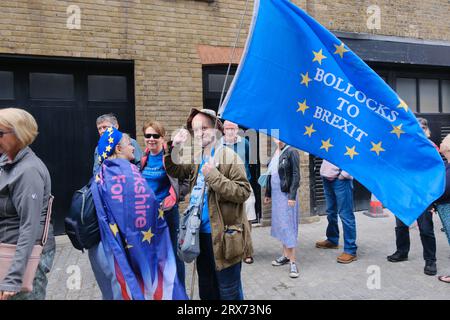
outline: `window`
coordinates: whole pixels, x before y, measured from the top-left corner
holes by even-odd
[[[406,78],[397,78],[397,91],[398,95],[402,98],[413,112],[417,112],[417,102],[416,79]]]
[[[212,109],[217,111],[220,101],[222,91],[227,72],[228,65],[219,65],[215,66],[203,66],[203,91],[204,103],[203,107],[206,108]],[[231,66],[230,72],[228,76],[224,94],[224,98],[234,78],[237,66]]]
[[[72,74],[44,73],[30,73],[29,77],[30,81],[30,98],[38,100],[74,100],[74,79]]]
[[[450,114],[450,69],[443,67],[441,68],[418,66],[397,65],[381,63],[369,63],[369,66],[379,74],[397,93],[407,104],[411,111],[415,113],[430,114],[430,115],[443,113]]]
[[[442,112],[445,113],[450,113],[450,80],[444,80],[441,82],[442,86]]]
[[[224,83],[226,78],[226,74],[209,74],[208,79],[209,91],[212,92],[217,92],[221,93],[222,92]],[[234,77],[234,75],[229,75],[227,79],[226,87],[225,88],[225,92],[227,92],[232,81]]]
[[[112,102],[127,101],[127,81],[126,77],[122,76],[102,75],[88,75],[88,101],[108,101]]]
[[[10,100],[14,99],[14,77],[13,72],[7,71],[0,71],[0,100]]]
[[[420,108],[420,113],[439,113],[439,80],[429,79],[419,79],[419,86]]]

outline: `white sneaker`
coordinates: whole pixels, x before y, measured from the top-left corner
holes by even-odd
[[[299,276],[299,272],[297,267],[295,263],[296,262],[290,262],[290,269],[289,276],[292,278],[297,278]]]

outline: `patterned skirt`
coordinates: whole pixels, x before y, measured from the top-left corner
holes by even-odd
[[[271,235],[283,243],[282,244],[288,248],[294,248],[297,246],[298,230],[298,221],[299,217],[298,210],[298,199],[296,199],[296,204],[293,208],[288,206],[288,194],[281,191],[279,175],[277,174],[271,176],[271,184],[272,214],[272,218]]]
[[[437,207],[438,214],[442,222],[444,229],[445,233],[446,233],[449,244],[450,246],[450,203],[447,203],[443,204],[439,204],[435,207]]]

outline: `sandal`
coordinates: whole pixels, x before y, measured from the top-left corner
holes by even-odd
[[[246,257],[244,260],[245,263],[248,264],[252,264],[254,261],[253,257]]]
[[[450,276],[439,276],[438,279],[439,280],[445,283],[450,283]]]

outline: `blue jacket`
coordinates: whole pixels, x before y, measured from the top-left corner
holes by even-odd
[[[222,138],[222,144],[232,149],[241,159],[244,162],[246,174],[248,181],[250,181],[251,177],[250,169],[249,164],[250,166],[250,146],[248,140],[239,136],[238,137],[237,142],[233,144],[227,144],[224,140],[224,138]]]

